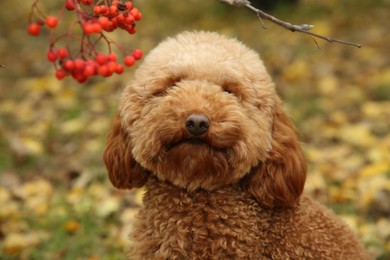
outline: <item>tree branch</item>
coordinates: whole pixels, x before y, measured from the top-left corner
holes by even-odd
[[[362,45],[355,43],[349,42],[328,37],[317,34],[310,31],[314,26],[307,24],[296,25],[286,22],[275,17],[263,11],[252,6],[250,1],[246,0],[219,0],[220,2],[231,5],[239,7],[244,7],[249,10],[256,14],[262,24],[263,28],[267,28],[262,19],[268,20],[272,22],[293,32],[299,32],[310,35],[317,38],[327,41],[331,43],[334,42],[338,43],[352,46],[360,48]]]

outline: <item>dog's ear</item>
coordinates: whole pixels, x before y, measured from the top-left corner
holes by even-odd
[[[272,147],[265,162],[260,163],[257,167],[253,168],[251,172],[242,180],[243,188],[253,196],[262,207],[267,208],[288,207],[294,205],[299,198],[303,190],[306,177],[307,168],[303,153],[301,149],[295,133],[295,129],[282,109],[281,100],[277,99],[273,118],[272,135]]]
[[[103,156],[103,159],[109,174],[109,179],[116,188],[125,189],[140,187],[146,182],[149,174],[147,170],[145,169],[133,158],[128,135],[121,124],[120,116],[118,114],[114,120],[114,121],[110,131],[107,137],[107,141]]]

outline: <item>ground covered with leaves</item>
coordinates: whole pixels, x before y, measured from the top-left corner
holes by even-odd
[[[335,210],[361,238],[368,250],[378,259],[390,259],[390,69],[388,25],[388,12],[390,5],[388,0],[365,1],[361,0],[327,1],[301,0],[295,6],[282,5],[269,12],[278,17],[294,23],[309,23],[315,25],[314,32],[363,44],[361,49],[328,43],[269,24],[265,31],[256,17],[249,12],[222,5],[216,1],[178,1],[146,0],[137,3],[145,18],[137,27],[138,33],[125,44],[133,44],[147,52],[161,40],[183,30],[211,30],[235,37],[259,51],[284,100],[285,108],[296,123],[309,165],[306,192]],[[53,69],[45,59],[47,38],[30,38],[26,33],[26,19],[30,3],[26,1],[17,5],[12,1],[1,3],[0,72],[0,259],[123,259],[128,245],[127,235],[135,214],[142,203],[142,191],[118,191],[112,188],[101,160],[105,137],[116,108],[119,94],[132,75],[133,70],[108,79],[100,78],[81,86],[71,80],[57,81],[53,75]],[[117,38],[126,41],[125,36],[118,34]]]

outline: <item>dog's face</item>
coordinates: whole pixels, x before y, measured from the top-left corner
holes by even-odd
[[[110,135],[105,153],[105,161],[110,173],[110,178],[116,187],[128,187],[141,186],[150,174],[191,191],[199,188],[211,190],[227,184],[241,183],[249,192],[257,179],[263,179],[263,185],[283,186],[287,191],[292,189],[297,194],[302,192],[288,186],[296,184],[278,184],[280,178],[271,176],[273,184],[267,184],[265,179],[270,169],[266,165],[276,151],[273,147],[277,145],[274,133],[275,129],[275,119],[284,115],[279,108],[280,104],[270,78],[257,54],[235,40],[225,38],[213,33],[184,33],[174,39],[170,39],[162,43],[149,54],[122,95],[121,99],[119,115]],[[297,159],[293,164],[305,163]],[[120,161],[114,156],[121,157]],[[293,133],[291,138],[296,139]],[[292,130],[289,124],[288,129]]]

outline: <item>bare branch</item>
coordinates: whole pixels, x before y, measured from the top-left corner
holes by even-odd
[[[338,43],[352,46],[360,48],[362,45],[355,43],[349,42],[328,37],[317,34],[310,31],[314,26],[307,24],[296,25],[286,22],[275,17],[263,11],[252,6],[250,1],[246,0],[219,0],[220,2],[231,5],[239,7],[244,7],[255,13],[261,22],[263,28],[267,28],[262,19],[268,20],[272,22],[293,32],[299,32],[304,33],[323,40],[327,41],[331,43],[334,42]]]

